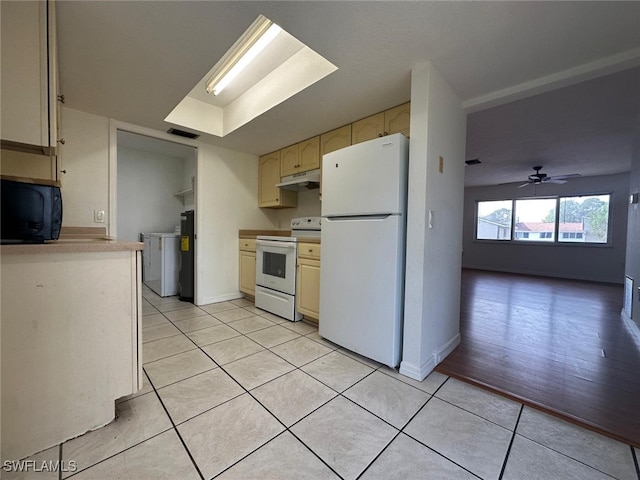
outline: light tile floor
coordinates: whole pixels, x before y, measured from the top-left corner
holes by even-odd
[[[636,449],[436,372],[420,383],[322,339],[313,324],[292,323],[261,310],[245,299],[199,307],[172,298],[160,298],[145,287],[143,305],[143,327],[145,386],[139,393],[117,401],[118,418],[111,424],[36,455],[35,460],[49,459],[75,462],[79,470],[50,475],[45,472],[22,475],[4,472],[2,478],[140,479],[396,479],[640,479]]]

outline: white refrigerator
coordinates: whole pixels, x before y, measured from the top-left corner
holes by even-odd
[[[143,271],[144,283],[156,293],[162,297],[178,295],[179,263],[179,250],[180,234],[176,233],[146,233],[144,237],[143,266]]]
[[[401,134],[394,134],[358,144],[324,155],[322,183],[322,249],[320,275],[320,310],[319,335],[354,352],[394,368],[399,365],[401,357],[403,322],[406,217],[409,140]]]

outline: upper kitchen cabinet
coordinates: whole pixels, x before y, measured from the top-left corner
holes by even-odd
[[[295,144],[288,147],[282,149],[280,152],[281,159],[280,164],[280,169],[279,176],[282,177],[294,174],[298,172],[299,162],[299,144]],[[275,183],[279,183],[279,179],[278,181]]]
[[[258,187],[259,207],[276,208],[297,207],[297,192],[279,189],[276,184],[280,183],[281,171],[281,151],[278,151],[259,157],[259,182]]]
[[[281,170],[280,175],[283,177],[315,169],[320,168],[320,137],[318,136],[312,138],[291,146],[285,148],[281,150]]]
[[[384,118],[384,111],[357,121],[352,124],[352,143],[356,144],[382,136],[384,133],[384,127],[385,123]]]
[[[1,2],[1,86],[2,106],[1,110],[2,128],[0,135],[2,142],[2,148],[43,155],[54,155],[57,142],[57,71],[55,17],[55,3],[51,0],[29,2]]]
[[[352,135],[352,126],[349,124],[321,135],[320,138],[320,145],[321,155],[328,153],[351,145]]]
[[[321,156],[334,151],[351,145],[352,141],[352,125],[350,124],[325,133],[320,136],[320,150]],[[319,195],[321,199],[322,196],[322,183],[320,181]]]
[[[410,133],[410,102],[398,106],[384,112],[385,134],[390,134],[401,133],[409,139]]]
[[[316,136],[312,138],[299,143],[299,172],[303,172],[320,168],[320,136]]]
[[[360,120],[352,124],[352,143],[356,144],[382,136],[397,133],[402,133],[409,138],[410,114],[410,102],[406,103],[385,111]]]

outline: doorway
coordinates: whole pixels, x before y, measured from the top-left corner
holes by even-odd
[[[157,132],[141,132],[136,128],[131,128],[114,125],[111,130],[110,179],[110,210],[116,214],[111,216],[110,227],[110,235],[125,241],[144,241],[143,234],[160,233],[176,236],[176,242],[180,234],[182,212],[197,210],[196,186],[197,182],[197,160],[198,150],[196,145],[159,137]],[[195,283],[197,263],[194,253],[196,246],[191,241],[190,250],[194,260],[192,284]],[[194,285],[190,296],[197,303],[197,285]],[[184,254],[180,250],[176,255],[180,257]]]

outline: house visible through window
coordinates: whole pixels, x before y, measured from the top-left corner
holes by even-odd
[[[553,243],[558,242],[591,243],[608,243],[610,207],[610,195],[590,195],[588,196],[554,197],[477,202],[476,217],[476,240],[491,240],[539,242]]]

